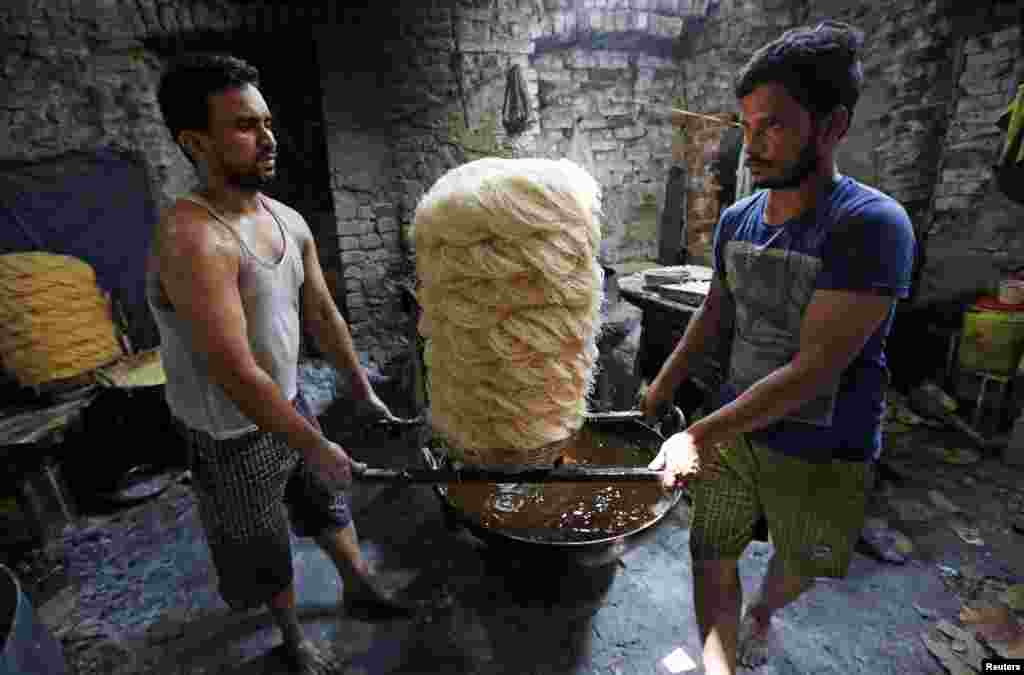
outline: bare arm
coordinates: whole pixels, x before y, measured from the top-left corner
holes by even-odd
[[[305,274],[305,279],[302,289],[302,301],[305,329],[314,339],[318,348],[338,370],[350,374],[353,396],[358,399],[367,399],[375,396],[367,374],[360,364],[347,323],[335,303],[325,280],[312,234],[304,220],[296,213],[294,219],[302,228],[300,237]]]
[[[821,290],[815,292],[802,320],[800,348],[793,360],[757,382],[731,403],[691,426],[689,431],[696,445],[709,447],[734,435],[762,428],[792,412],[835,383],[884,320],[894,302],[893,297],[861,292]]]
[[[295,410],[274,381],[257,363],[250,349],[245,318],[238,287],[239,258],[237,249],[224,233],[209,228],[203,217],[192,211],[190,206],[178,206],[168,212],[161,230],[158,258],[160,279],[176,313],[189,325],[194,347],[205,358],[211,378],[237,406],[241,412],[263,430],[284,434],[292,446],[306,454],[323,452],[329,442]]]

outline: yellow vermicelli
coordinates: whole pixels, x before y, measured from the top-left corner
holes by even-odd
[[[111,363],[124,355],[113,322],[110,302],[97,285],[92,266],[77,258],[38,251],[0,254],[0,361],[22,386],[35,386],[84,374],[100,366]]]
[[[465,454],[467,460],[479,462],[541,462],[553,460],[552,447],[581,428],[596,361],[603,279],[597,256],[600,240],[600,187],[590,174],[569,160],[487,158],[466,164],[446,173],[419,202],[414,223],[417,271],[420,285],[417,296],[422,308],[419,332],[431,342],[430,392],[432,426]]]

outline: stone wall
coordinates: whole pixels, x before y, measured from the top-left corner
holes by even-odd
[[[672,147],[674,131],[668,123],[667,108],[681,105],[684,76],[677,57],[680,35],[717,13],[721,3],[707,0],[681,1],[614,0],[609,2],[549,2],[546,6],[560,5],[549,13],[534,62],[539,74],[542,136],[538,151],[547,156],[567,156],[590,168],[605,189],[605,238],[602,259],[610,263],[657,257],[658,235],[669,167],[674,163]]]
[[[689,118],[678,131],[674,140],[674,152],[677,159],[686,164],[688,180],[688,194],[685,225],[687,230],[685,246],[693,264],[711,265],[713,233],[723,207],[720,195],[722,190],[721,177],[715,173],[714,165],[722,148],[727,126],[711,121]],[[716,116],[726,121],[737,121],[739,117],[735,112]]]
[[[372,261],[361,249],[350,250],[358,241],[344,237],[340,240],[346,280],[345,296],[356,344],[372,345],[373,358],[393,373],[401,373],[411,389],[416,344],[415,313],[410,311],[408,291],[415,287],[414,250],[410,230],[418,201],[443,174],[461,164],[481,157],[533,155],[536,125],[514,138],[508,138],[500,119],[508,67],[517,64],[523,68],[534,107],[530,116],[536,120],[537,77],[530,70],[527,56],[532,48],[530,31],[538,24],[540,13],[531,5],[502,12],[485,2],[458,2],[442,7],[439,3],[407,5],[394,19],[394,35],[382,42],[389,68],[377,76],[377,87],[389,93],[376,118],[388,135],[387,167],[380,163],[375,181],[379,194],[371,200],[369,193],[355,194],[364,210],[355,221],[339,210],[339,232],[353,226],[374,229],[386,252],[382,260]],[[354,192],[341,182],[335,198],[349,202]],[[346,151],[343,143],[331,142],[332,155],[339,163]],[[339,97],[337,107],[352,104]],[[363,272],[376,269],[369,279]]]
[[[603,255],[608,262],[654,255],[657,240],[655,225],[670,157],[669,128],[663,111],[679,82],[671,57],[644,53],[672,43],[684,23],[678,15],[694,10],[685,2],[666,2],[657,8],[631,8],[644,2],[623,2],[617,7],[591,7],[590,3],[474,2],[408,5],[396,14],[354,10],[316,31],[337,231],[321,235],[338,243],[338,266],[328,272],[364,360],[383,366],[410,355],[412,316],[403,310],[403,289],[414,285],[414,253],[408,233],[419,199],[447,170],[484,156],[570,157],[589,168],[605,189],[606,228]],[[522,68],[530,103],[530,124],[524,132],[509,137],[501,122],[507,73],[514,64]],[[610,49],[616,37],[630,41],[632,52]],[[379,47],[372,54],[364,51],[368,41]],[[568,91],[555,90],[568,78]]]
[[[249,59],[249,53],[274,65],[270,72],[262,66],[264,91],[275,114],[290,113],[292,126],[278,130],[282,170],[290,184],[268,190],[302,211],[316,233],[324,269],[341,305],[359,319],[385,302],[384,283],[398,254],[397,223],[392,204],[392,135],[379,133],[380,114],[388,105],[377,100],[378,132],[361,130],[365,115],[354,124],[340,112],[372,110],[373,95],[380,92],[378,81],[361,77],[362,60],[326,60],[324,91],[342,98],[342,104],[330,106],[332,117],[317,109],[308,111],[308,101],[316,98],[307,86],[309,70],[318,67],[305,47],[269,57],[265,47],[291,38],[312,26],[344,26],[353,14],[330,5],[322,8],[253,3],[120,1],[102,3],[5,3],[0,9],[0,87],[6,94],[0,113],[0,166],[12,168],[70,153],[113,148],[139,158],[147,174],[155,204],[162,210],[196,184],[196,173],[167,132],[156,101],[157,87],[167,56],[177,51],[198,48],[230,52]],[[336,188],[324,203],[318,185],[301,185],[309,155],[321,151],[318,136],[329,136],[333,145],[344,149],[335,155],[332,177],[321,181]],[[364,362],[383,358],[375,340],[365,340]],[[338,82],[337,75],[356,72],[352,82]],[[349,299],[343,291],[359,283],[359,293]],[[361,36],[353,30],[349,43],[361,45]],[[347,237],[344,257],[339,250],[340,237]],[[388,344],[386,329],[380,344]],[[336,224],[334,210],[342,216]]]
[[[900,0],[883,12],[872,3],[835,0],[464,0],[451,3],[404,3],[399,11],[250,3],[112,0],[104,3],[35,3],[24,0],[0,6],[0,87],[7,94],[0,110],[0,165],[11,167],[72,152],[112,147],[138,156],[146,167],[155,202],[162,207],[194,184],[193,171],[167,133],[156,105],[156,86],[165,55],[189,36],[206,36],[208,46],[233,33],[273,35],[284,25],[312,31],[323,93],[323,130],[328,152],[330,204],[307,217],[313,223],[331,285],[351,322],[361,353],[381,365],[408,351],[410,315],[403,310],[401,288],[413,282],[411,250],[404,234],[420,197],[444,172],[466,161],[487,155],[569,157],[587,166],[606,188],[606,261],[655,256],[657,219],[664,202],[664,184],[673,161],[687,161],[690,184],[688,245],[697,258],[708,246],[718,204],[711,164],[722,134],[706,126],[692,128],[693,154],[672,157],[667,105],[710,114],[737,113],[731,79],[753,50],[791,26],[831,17],[850,20],[867,31],[866,88],[839,159],[842,170],[895,196],[908,207],[926,252],[918,293],[928,301],[970,293],[993,282],[1000,271],[1024,264],[1021,237],[1014,236],[1021,209],[994,192],[989,168],[999,141],[992,124],[1021,73],[1020,12],[1011,1],[992,2],[993,12],[971,22],[948,1]],[[522,68],[530,95],[532,125],[523,133],[510,138],[500,123],[506,73],[515,63]]]
[[[800,3],[786,0],[728,0],[721,2],[715,11],[706,13],[703,20],[690,22],[681,37],[680,46],[682,85],[681,107],[689,111],[719,116],[731,114],[738,117],[739,108],[733,92],[734,76],[758,47],[776,37],[798,21],[802,7]],[[723,126],[695,121],[686,123],[684,153],[687,159],[689,187],[687,217],[687,252],[698,262],[709,263],[713,231],[720,207],[717,195],[719,187],[711,168],[725,130]]]
[[[914,162],[907,168],[905,158],[899,154],[900,148],[923,146],[930,127],[915,128],[913,139],[894,126],[890,118],[882,118],[892,110],[890,81],[904,78],[900,62],[890,59],[888,36],[902,20],[902,10],[894,13],[868,8],[868,4],[838,0],[755,0],[747,2],[723,2],[717,14],[700,23],[692,24],[682,39],[683,102],[688,110],[715,115],[739,113],[733,89],[736,74],[758,47],[772,40],[790,28],[832,18],[849,21],[866,32],[869,44],[864,56],[866,83],[848,136],[836,157],[842,171],[884,190],[883,183],[891,185],[895,197],[920,204],[927,197],[920,192],[927,180]],[[695,260],[709,262],[711,242],[719,208],[729,205],[717,203],[718,184],[710,166],[725,132],[714,125],[692,122],[687,123],[686,151],[691,172],[687,230],[688,251]],[[908,170],[913,177],[903,177]]]
[[[874,3],[845,0],[754,0],[721,3],[717,14],[690,26],[681,39],[684,101],[688,110],[712,114],[739,111],[731,91],[734,75],[755,49],[793,26],[813,24],[828,17],[848,21],[866,31],[865,86],[846,140],[837,155],[840,170],[898,198],[912,218],[922,250],[915,289],[915,303],[931,303],[970,297],[994,286],[1001,274],[1024,265],[1024,242],[1018,232],[1023,209],[1002,196],[994,187],[990,167],[997,157],[1001,138],[994,124],[1024,73],[1020,7],[1004,0],[987,4],[985,9],[935,0],[898,0],[883,11]],[[709,242],[708,219],[690,214],[689,253],[702,258]],[[712,200],[716,186],[709,170],[691,166],[691,202],[697,202],[702,193]]]
[[[670,130],[664,113],[679,87],[679,72],[664,46],[677,38],[684,24],[682,16],[702,9],[706,3],[664,2],[656,5],[638,0],[613,3],[575,3],[568,1],[540,3],[457,3],[454,11],[423,9],[405,16],[418,49],[409,62],[408,78],[428,85],[399,87],[410,95],[401,103],[398,117],[404,122],[412,114],[427,118],[396,130],[399,180],[404,181],[402,220],[409,223],[417,200],[439,174],[438,169],[486,155],[568,157],[589,168],[605,189],[606,226],[604,256],[608,262],[653,255],[656,248],[656,217],[664,196],[664,177],[671,159]],[[507,69],[515,63],[522,68],[530,96],[532,124],[525,133],[509,139],[500,122]]]
[[[205,47],[230,49],[234,35],[274,36],[283,26],[333,21],[338,9],[296,8],[251,2],[242,5],[224,0],[113,0],[89,3],[70,2],[46,3],[18,0],[0,5],[0,90],[6,94],[0,109],[0,166],[10,167],[71,153],[113,148],[139,157],[148,169],[154,200],[161,209],[171,204],[174,198],[194,185],[196,175],[165,129],[156,100],[157,86],[167,53],[201,42]]]
[[[554,157],[566,156],[588,168],[604,188],[604,222],[603,259],[609,263],[657,257],[658,215],[664,202],[665,183],[671,160],[671,127],[666,123],[664,111],[671,103],[679,86],[679,70],[671,59],[635,52],[553,48],[534,59],[540,82],[541,132],[538,155]]]
[[[707,3],[624,1],[609,3],[557,1],[551,2],[456,2],[452,8],[421,6],[403,11],[399,19],[405,42],[394,50],[393,78],[385,80],[396,96],[389,121],[394,133],[394,203],[403,233],[409,228],[419,199],[442,174],[461,163],[489,155],[568,157],[587,167],[604,187],[605,224],[603,256],[608,263],[635,257],[653,257],[657,250],[656,217],[664,198],[664,183],[671,158],[669,125],[664,111],[679,85],[679,74],[670,55],[654,53],[675,41],[684,24],[682,15],[704,10]],[[524,133],[509,137],[500,121],[508,69],[515,64],[522,69],[530,101],[530,124]],[[412,260],[410,255],[406,279],[398,283],[412,284]],[[370,321],[364,330],[377,334],[378,326]],[[405,250],[411,254],[411,242],[404,240]]]
[[[875,186],[900,200],[912,218],[920,247],[913,302],[920,305],[972,299],[979,292],[994,288],[1002,272],[1024,265],[1024,243],[1019,235],[1019,223],[1024,211],[994,189],[990,167],[995,161],[1001,141],[994,121],[1005,108],[1024,73],[1020,8],[1007,1],[988,3],[984,8],[934,0],[899,0],[886,13],[878,12],[871,2],[808,2],[802,22],[810,23],[832,15],[852,22],[866,31],[865,86],[850,133],[839,156],[840,169]]]
[[[868,182],[899,200],[911,218],[919,243],[925,244],[942,145],[937,141],[946,133],[954,84],[955,53],[951,22],[936,2],[903,2],[895,3],[890,14],[880,17],[869,14],[859,17],[870,42],[865,61],[866,98],[870,105],[856,109],[857,118],[846,144],[845,157],[868,157],[861,165],[864,173],[855,177]],[[919,270],[926,257],[920,255],[917,261]]]
[[[0,88],[6,99],[0,107],[0,161],[7,167],[71,153],[113,148],[140,157],[149,170],[154,199],[162,208],[192,183],[192,168],[169,138],[158,109],[155,92],[162,61],[143,45],[144,40],[203,30],[226,31],[238,26],[242,19],[230,4],[216,1],[155,3],[151,0],[92,3],[39,3],[22,0],[0,5]]]
[[[1024,82],[1024,47],[1020,20],[1008,26],[1006,20],[989,22],[980,33],[961,37],[961,67],[956,94],[949,106],[955,110],[945,136],[934,195],[934,215],[927,234],[927,255],[921,278],[920,298],[924,302],[955,298],[971,302],[977,293],[995,294],[999,280],[1012,271],[1024,266],[1024,206],[1011,201],[996,188],[991,167],[998,161],[1005,137],[995,122],[1004,111],[1018,84]]]
[[[335,296],[345,311],[357,350],[365,364],[383,368],[393,354],[405,350],[403,339],[406,318],[394,280],[402,278],[405,264],[401,251],[394,188],[394,131],[388,123],[393,101],[389,80],[403,65],[394,61],[393,51],[400,38],[395,26],[379,13],[352,9],[333,22],[321,24],[314,29],[323,98],[323,111],[335,220],[332,231],[321,232],[321,238],[337,251],[337,263],[328,276]],[[365,44],[375,44],[373,53],[366,51]]]
[[[0,9],[4,88],[14,93],[0,112],[7,134],[0,141],[0,162],[30,162],[66,153],[112,146],[138,155],[148,172],[155,203],[162,209],[196,184],[193,170],[165,130],[156,101],[156,87],[167,55],[191,46],[232,51],[241,34],[280,35],[282,29],[309,30],[316,47],[316,63],[289,63],[291,68],[319,67],[330,198],[326,207],[313,197],[296,203],[292,190],[285,196],[314,226],[328,280],[350,323],[363,360],[381,365],[408,351],[410,315],[403,310],[401,287],[413,284],[412,253],[402,235],[422,194],[446,171],[466,161],[488,155],[570,157],[589,167],[604,186],[608,223],[603,253],[607,261],[655,255],[657,213],[663,202],[671,133],[663,109],[678,92],[679,80],[670,49],[690,17],[712,12],[717,2],[622,0],[611,2],[461,0],[453,3],[407,3],[398,12],[219,1],[117,2],[47,6],[22,1]],[[509,138],[500,120],[508,67],[522,67],[531,103],[531,124],[525,132]],[[271,105],[295,108],[286,92],[267,92]],[[295,128],[300,153],[309,151],[309,129]]]
[[[501,10],[460,2],[453,8],[418,7],[402,15],[402,32],[410,38],[396,57],[403,66],[392,81],[396,97],[391,116],[395,138],[396,202],[400,223],[405,227],[411,224],[420,197],[447,171],[463,163],[486,156],[515,156],[531,154],[535,150],[538,84],[527,59],[533,48],[529,33],[541,16],[533,8]],[[533,125],[524,133],[511,139],[500,122],[508,67],[519,65],[523,70],[531,98]]]

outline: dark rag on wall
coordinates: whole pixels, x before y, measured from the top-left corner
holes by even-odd
[[[503,126],[508,134],[513,135],[521,133],[528,127],[530,107],[527,87],[520,67],[517,63],[507,71],[506,87],[502,115]]]
[[[115,150],[101,150],[93,153],[74,153],[34,163],[0,167],[0,253],[38,250],[77,257],[89,263],[95,270],[98,282],[125,311],[129,336],[137,349],[158,345],[156,329],[145,302],[144,285],[146,257],[153,229],[158,217],[144,166],[138,159]]]

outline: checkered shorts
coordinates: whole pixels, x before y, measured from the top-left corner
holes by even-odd
[[[795,576],[843,578],[846,574],[864,522],[867,497],[872,478],[871,466],[863,462],[841,461],[808,462],[751,442],[746,434],[720,448],[720,474],[714,479],[694,481],[690,486],[693,502],[690,543],[694,561],[738,559],[754,537],[760,520],[766,523],[775,552],[784,564],[787,573]]]
[[[246,609],[261,605],[293,582],[291,540],[288,521],[298,537],[314,537],[346,527],[352,520],[346,494],[325,484],[303,462],[299,453],[288,445],[279,434],[256,431],[237,438],[218,440],[207,433],[179,426],[186,440],[193,487],[211,556],[218,575],[220,594],[231,608]],[[319,424],[300,394],[294,402],[295,408],[319,429]]]

